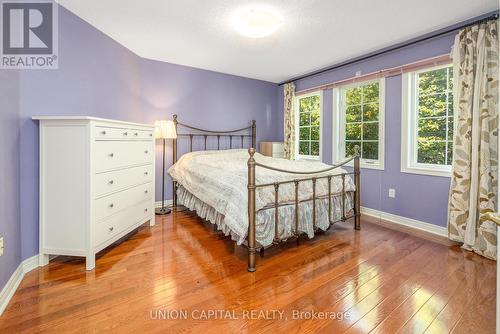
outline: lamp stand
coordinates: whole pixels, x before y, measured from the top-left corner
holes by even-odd
[[[155,214],[158,215],[162,215],[169,214],[172,210],[166,207],[165,206],[165,193],[164,195],[165,189],[165,141],[166,141],[163,137],[163,148],[162,175],[162,204],[161,208],[156,208],[155,210]]]

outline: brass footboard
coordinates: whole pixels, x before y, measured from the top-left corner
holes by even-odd
[[[274,187],[275,194],[274,208],[275,236],[273,242],[276,244],[282,242],[279,235],[279,218],[278,209],[280,205],[279,198],[279,191],[280,185],[287,184],[294,184],[295,195],[294,202],[295,210],[293,234],[297,241],[300,236],[299,227],[299,186],[301,182],[308,181],[312,182],[312,198],[308,200],[312,202],[312,218],[314,232],[317,228],[316,217],[316,202],[318,198],[316,192],[316,181],[322,179],[327,179],[328,185],[328,217],[330,226],[337,222],[349,219],[354,217],[354,229],[360,230],[360,151],[359,146],[355,146],[355,156],[325,169],[313,172],[301,172],[284,170],[261,164],[256,162],[254,158],[255,149],[251,148],[248,150],[250,157],[248,161],[248,216],[249,220],[247,241],[248,243],[248,271],[253,273],[256,269],[256,196],[256,192],[257,188],[270,187]],[[354,171],[334,175],[314,176],[272,183],[256,185],[256,167],[263,168],[288,174],[305,175],[315,175],[324,173],[345,165],[353,160],[354,163]],[[332,219],[332,200],[331,181],[333,177],[342,177],[342,191],[341,195],[342,201],[341,218],[337,220]],[[355,187],[354,194],[354,206],[352,215],[346,216],[345,208],[346,202],[346,175],[353,175]]]

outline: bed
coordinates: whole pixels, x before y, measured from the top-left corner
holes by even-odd
[[[256,141],[256,124],[253,120],[251,126],[235,130],[225,131],[205,130],[181,123],[174,114],[174,123],[177,129],[177,137],[174,141],[173,154],[174,164],[167,170],[174,182],[174,206],[182,205],[195,212],[202,218],[212,223],[227,236],[231,237],[238,245],[245,245],[248,249],[248,271],[252,272],[256,270],[256,252],[293,238],[298,241],[302,235],[312,239],[318,231],[327,231],[335,222],[344,221],[353,218],[355,230],[360,228],[359,163],[359,148],[354,157],[333,166],[316,161],[294,161],[263,156],[255,151]],[[352,172],[344,169],[351,161],[353,165]],[[186,152],[178,157],[180,147]]]

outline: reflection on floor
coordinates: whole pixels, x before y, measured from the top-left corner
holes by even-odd
[[[266,251],[265,258],[258,258],[257,273],[246,272],[246,252],[191,213],[177,212],[164,217],[157,217],[157,225],[152,228],[144,226],[122,243],[100,253],[95,271],[86,272],[83,259],[61,257],[55,259],[47,266],[27,274],[5,312],[0,318],[0,333],[52,331],[57,333],[80,332],[168,332],[239,333],[319,332],[330,333],[393,333],[397,332],[418,333],[426,331],[430,333],[493,333],[495,328],[495,296],[496,270],[494,262],[462,250],[457,246],[448,246],[373,224],[364,218],[361,232],[353,231],[351,223],[342,223],[314,240],[303,240],[298,247],[294,242]]]

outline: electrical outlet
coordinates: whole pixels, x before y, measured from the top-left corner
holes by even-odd
[[[395,198],[396,196],[396,190],[392,188],[389,188],[389,191],[388,196],[391,198]]]
[[[0,239],[0,256],[2,256],[4,251],[4,239],[2,236]]]

